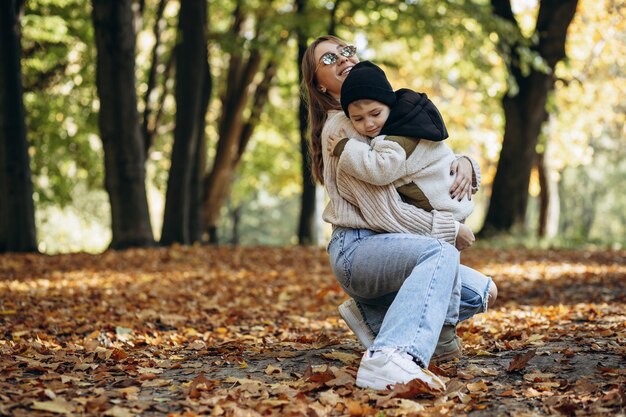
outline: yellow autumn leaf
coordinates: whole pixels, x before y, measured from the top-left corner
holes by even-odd
[[[282,369],[273,365],[269,364],[264,371],[265,374],[269,375],[278,374],[282,373]]]
[[[467,387],[470,392],[488,391],[488,387],[484,381],[482,380],[479,381],[475,383],[471,383],[467,384]]]
[[[38,401],[34,401],[31,408],[35,410],[46,411],[54,413],[71,415],[75,410],[75,406],[61,397],[57,397],[51,401],[44,401],[42,402]]]
[[[338,360],[342,362],[347,364],[351,364],[360,359],[360,356],[355,354],[337,351],[332,351],[334,352],[322,354],[321,356],[327,359]]]
[[[132,412],[129,409],[121,407],[117,405],[107,410],[104,414],[105,416],[114,417],[133,417],[137,414]]]

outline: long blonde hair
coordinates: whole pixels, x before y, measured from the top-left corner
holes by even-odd
[[[327,118],[327,112],[332,109],[341,110],[340,103],[328,93],[322,92],[319,87],[315,71],[317,67],[318,63],[315,59],[315,49],[321,42],[330,41],[342,46],[348,45],[343,40],[331,35],[325,35],[318,38],[309,45],[305,51],[301,65],[303,78],[301,88],[302,92],[302,96],[306,103],[308,108],[308,124],[309,128],[308,141],[308,146],[311,159],[311,166],[313,175],[316,180],[322,184],[324,183],[321,135],[322,130]]]

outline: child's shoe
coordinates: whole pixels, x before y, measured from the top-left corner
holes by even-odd
[[[449,361],[458,358],[462,357],[462,352],[461,339],[456,334],[456,326],[452,325],[443,325],[435,351],[431,359],[431,362],[438,363]]]

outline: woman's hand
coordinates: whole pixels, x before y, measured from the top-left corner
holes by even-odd
[[[473,233],[469,227],[461,223],[459,229],[456,239],[455,243],[455,247],[460,251],[469,248],[475,241],[475,237]]]
[[[473,168],[471,163],[468,158],[462,157],[457,159],[451,164],[450,171],[450,175],[457,175],[449,191],[451,198],[455,198],[461,202],[466,195],[469,201],[472,195],[472,188]]]

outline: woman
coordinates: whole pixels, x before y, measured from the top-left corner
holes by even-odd
[[[358,61],[355,48],[333,36],[324,36],[313,42],[307,49],[302,64],[305,94],[309,105],[310,145],[313,171],[317,180],[325,185],[330,201],[323,214],[323,219],[333,225],[333,233],[328,248],[334,273],[346,292],[359,302],[359,308],[349,309],[354,320],[348,323],[367,347],[369,329],[377,336],[362,358],[357,377],[357,386],[384,389],[389,385],[420,379],[436,390],[444,387],[442,381],[426,369],[435,349],[442,327],[453,328],[460,316],[461,320],[486,309],[488,288],[492,289],[495,300],[495,285],[490,286],[490,280],[475,271],[459,265],[458,251],[471,245],[474,238],[468,227],[454,222],[451,216],[437,212],[427,212],[403,203],[392,184],[378,186],[359,181],[344,172],[338,177],[337,158],[331,158],[326,151],[327,138],[344,130],[349,137],[367,140],[356,132],[342,111],[338,100],[343,81],[350,70]],[[469,196],[478,183],[478,170],[473,168],[469,159],[461,158],[454,162],[451,169],[457,176],[450,192],[453,199]],[[461,280],[461,294],[452,294],[457,279]],[[365,327],[361,324],[361,314],[367,323]]]

